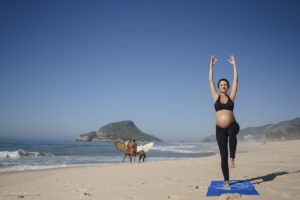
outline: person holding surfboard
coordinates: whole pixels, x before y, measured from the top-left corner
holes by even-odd
[[[143,163],[144,161],[146,157],[146,156],[145,152],[143,148],[144,148],[144,140],[141,141],[140,149],[141,147],[140,153],[141,151],[139,158],[139,164],[143,156]]]
[[[131,145],[132,151],[132,157],[134,157],[134,161],[133,162],[135,163],[137,151],[137,145],[135,141],[135,139],[133,139],[133,141]]]
[[[227,94],[229,87],[229,83],[227,79],[220,79],[218,82],[218,87],[220,94],[217,91],[213,79],[213,67],[218,60],[213,56],[211,56],[210,65],[209,76],[209,80],[210,88],[213,99],[216,112],[216,137],[220,153],[221,159],[221,167],[225,182],[225,187],[229,187],[229,178],[228,155],[228,137],[229,139],[230,161],[230,168],[235,168],[235,162],[234,164],[237,141],[236,135],[237,135],[239,131],[239,125],[236,121],[234,114],[233,115],[234,101],[236,96],[238,83],[238,75],[235,61],[234,56],[230,56],[229,62],[233,65],[234,73],[234,78],[232,88],[228,96]]]
[[[131,164],[132,162],[132,158],[131,153],[132,155],[132,150],[130,146],[129,147],[129,143],[131,143],[131,139],[130,139],[126,141],[125,144],[124,155],[122,161],[123,164],[124,162],[124,161],[127,155],[129,156],[130,162]]]

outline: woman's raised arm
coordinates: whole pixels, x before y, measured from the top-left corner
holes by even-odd
[[[237,71],[236,64],[234,57],[235,56],[230,56],[230,59],[228,61],[233,65],[234,71],[234,78],[232,88],[230,93],[229,96],[230,97],[233,102],[236,96],[238,84],[238,75]]]
[[[215,85],[213,79],[213,69],[212,69],[214,65],[217,61],[216,57],[215,59],[214,56],[211,56],[210,66],[209,77],[209,81],[211,93],[214,101],[215,103],[216,101],[217,100],[219,95],[215,87]]]

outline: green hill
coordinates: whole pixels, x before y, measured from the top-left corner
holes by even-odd
[[[163,142],[162,140],[154,136],[145,133],[135,126],[134,122],[127,120],[128,121],[123,121],[110,123],[102,127],[97,131],[93,131],[85,134],[80,135],[76,140],[77,141],[82,141],[107,142],[124,141],[129,139],[142,140],[142,139],[148,142],[152,141],[155,142]]]

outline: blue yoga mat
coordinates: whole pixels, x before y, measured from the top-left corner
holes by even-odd
[[[249,181],[243,180],[231,180],[230,183],[230,188],[224,188],[225,184],[225,182],[223,181],[212,181],[207,193],[206,196],[220,196],[221,194],[228,193],[237,193],[243,195],[259,195],[259,194],[254,187]]]

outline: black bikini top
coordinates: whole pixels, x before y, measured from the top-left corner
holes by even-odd
[[[228,98],[228,101],[224,104],[220,102],[220,94],[217,100],[214,105],[215,107],[216,112],[220,110],[229,110],[233,111],[234,107],[234,103],[233,102],[227,94]]]

